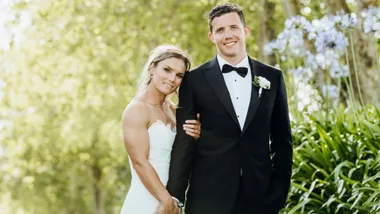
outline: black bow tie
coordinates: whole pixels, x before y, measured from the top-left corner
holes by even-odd
[[[238,74],[244,78],[247,74],[248,73],[248,69],[245,67],[236,67],[226,64],[224,64],[222,69],[222,73],[228,73],[232,71],[236,71]]]

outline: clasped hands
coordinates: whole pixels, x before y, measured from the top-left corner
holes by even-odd
[[[156,209],[154,213],[155,214],[179,214],[179,209],[178,202],[172,198],[170,197],[164,202],[160,202],[160,203]]]

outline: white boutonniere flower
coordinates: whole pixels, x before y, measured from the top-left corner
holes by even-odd
[[[255,76],[254,78],[253,85],[259,88],[259,98],[261,97],[262,89],[270,89],[271,84],[270,81],[269,81],[265,78],[261,76]]]

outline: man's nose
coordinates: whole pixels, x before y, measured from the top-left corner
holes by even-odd
[[[231,30],[229,29],[228,28],[225,32],[225,37],[228,38],[232,38],[233,36],[232,37],[233,34]]]

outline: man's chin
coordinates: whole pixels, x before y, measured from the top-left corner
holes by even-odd
[[[233,58],[237,56],[237,53],[236,52],[230,53],[232,52],[228,53],[223,53],[223,56],[227,58]]]

